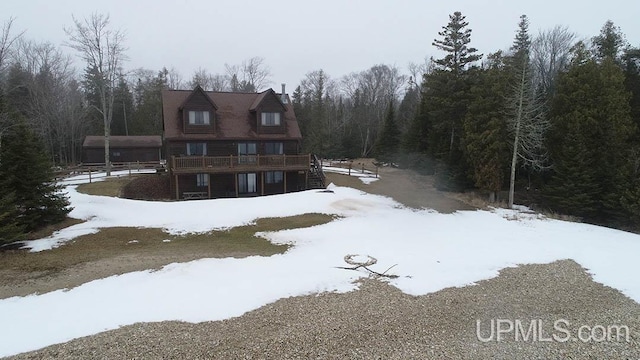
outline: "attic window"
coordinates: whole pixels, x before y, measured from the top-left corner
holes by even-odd
[[[279,126],[281,123],[280,116],[281,114],[277,112],[263,112],[261,115],[261,125],[264,126]]]
[[[189,124],[192,125],[209,125],[210,123],[210,118],[209,111],[189,111]]]

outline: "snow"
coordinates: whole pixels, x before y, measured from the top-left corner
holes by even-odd
[[[325,172],[336,173],[346,175],[348,175],[359,178],[364,184],[369,184],[379,179],[376,174],[368,170],[364,170],[364,171],[353,168],[349,172],[349,169],[338,167],[323,166],[323,171]]]
[[[71,185],[67,189],[74,209],[70,215],[87,221],[56,233],[52,237],[27,243],[33,251],[44,251],[87,232],[96,232],[99,228],[119,226],[162,227],[173,233],[200,232],[246,224],[262,217],[281,217],[313,212],[341,215],[340,219],[319,226],[258,234],[275,243],[294,245],[286,253],[267,257],[207,259],[171,264],[158,271],[139,271],[92,281],[72,289],[0,300],[0,336],[3,340],[0,356],[7,356],[138,322],[177,320],[196,322],[227,319],[283,298],[327,291],[347,292],[357,288],[353,281],[368,273],[337,269],[348,265],[344,260],[345,255],[354,255],[353,261],[367,260],[370,255],[378,260],[370,269],[382,272],[395,265],[388,273],[400,276],[388,282],[408,294],[422,295],[450,287],[465,286],[497,276],[500,269],[531,263],[547,263],[562,259],[574,259],[593,275],[594,280],[616,289],[640,303],[640,284],[637,280],[640,236],[607,228],[549,219],[535,213],[504,209],[485,211],[462,211],[451,214],[442,214],[429,210],[414,210],[406,208],[389,198],[365,193],[354,189],[329,185],[330,191],[309,191],[264,197],[173,202],[138,201],[80,194]]]

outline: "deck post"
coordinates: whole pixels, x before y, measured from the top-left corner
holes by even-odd
[[[283,171],[283,182],[284,186],[283,193],[287,194],[287,172],[285,171]]]
[[[263,197],[264,193],[264,171],[263,171],[259,174],[261,174],[261,194]]]
[[[179,178],[177,174],[173,176],[175,176],[175,183],[176,189],[175,187],[176,195],[176,200],[178,200],[180,199],[179,194]]]
[[[208,199],[211,199],[211,174],[207,174],[207,178],[208,192]]]
[[[234,174],[235,183],[235,187],[236,199],[239,195],[238,182],[238,174],[236,174],[238,173]]]

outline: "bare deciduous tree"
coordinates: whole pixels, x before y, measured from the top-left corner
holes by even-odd
[[[536,170],[544,169],[547,158],[544,146],[544,135],[549,126],[544,110],[545,106],[534,84],[533,68],[530,57],[531,51],[531,41],[528,32],[529,21],[526,15],[521,15],[519,29],[512,48],[515,52],[512,56],[512,64],[515,71],[515,80],[511,92],[511,96],[507,103],[507,107],[513,138],[513,143],[508,206],[513,208],[516,167],[519,160],[526,166]]]
[[[15,18],[11,17],[6,21],[4,22],[0,31],[0,73],[1,75],[6,64],[6,60],[10,57],[13,44],[25,33],[23,31],[16,35],[11,35],[13,23]]]
[[[534,84],[542,90],[544,94],[548,96],[552,95],[556,78],[559,72],[564,70],[568,65],[570,61],[570,51],[576,39],[576,35],[563,26],[557,26],[549,30],[541,31],[531,44],[531,60],[533,67]]]
[[[256,92],[263,89],[270,84],[270,80],[271,72],[269,68],[265,63],[265,59],[261,57],[252,57],[252,58],[245,60],[239,65],[233,65],[225,64],[225,70],[231,91],[238,92]]]
[[[109,147],[110,129],[113,112],[114,92],[117,85],[118,77],[122,62],[126,60],[124,43],[125,35],[121,30],[114,30],[110,28],[109,16],[95,13],[82,21],[73,17],[74,27],[64,29],[70,40],[66,45],[77,51],[82,59],[86,61],[89,69],[94,72],[93,82],[99,97],[99,104],[96,108],[103,118],[105,142],[105,163],[107,175],[110,175],[110,154]]]
[[[349,74],[342,79],[342,88],[346,95],[353,100],[357,97],[357,101],[361,109],[353,119],[359,130],[362,145],[361,156],[365,157],[370,155],[378,135],[378,131],[384,119],[386,107],[392,100],[396,101],[399,97],[399,93],[406,81],[406,76],[401,74],[396,66],[377,65],[365,71]]]
[[[170,89],[175,90],[182,89],[184,85],[184,83],[181,74],[173,67],[167,71],[167,84],[169,88]]]

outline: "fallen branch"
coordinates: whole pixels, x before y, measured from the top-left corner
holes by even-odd
[[[352,267],[336,267],[340,269],[351,270],[357,270],[361,268],[365,269],[367,271],[371,274],[380,277],[394,278],[398,278],[398,275],[388,274],[387,273],[390,269],[396,266],[397,264],[393,265],[384,272],[380,273],[370,269],[369,266],[373,265],[377,263],[377,259],[367,255],[368,260],[364,262],[359,262],[354,260],[353,258],[359,255],[347,255],[343,258],[345,262],[354,266]]]

